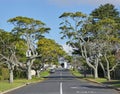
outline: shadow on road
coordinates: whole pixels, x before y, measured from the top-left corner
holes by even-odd
[[[86,87],[84,88],[88,87],[86,88],[97,89],[110,89],[110,87],[103,86],[99,86],[87,85],[83,85],[80,87]]]
[[[103,83],[104,84],[109,84],[107,85],[116,84],[120,83],[120,81],[108,81]]]
[[[84,77],[80,77],[70,76],[47,76],[49,77],[45,77],[43,78],[48,78],[53,79],[51,78],[56,79],[62,79],[60,78],[65,79],[72,79],[79,78],[79,79]]]

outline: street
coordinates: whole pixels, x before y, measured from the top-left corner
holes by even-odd
[[[67,70],[61,69],[63,70],[56,70],[56,72],[51,74],[49,77],[46,77],[46,80],[40,83],[36,83],[32,84],[26,86],[15,90],[4,94],[119,94],[116,90],[109,88],[106,87],[101,85],[90,82],[83,80],[78,79],[71,75],[69,71]]]

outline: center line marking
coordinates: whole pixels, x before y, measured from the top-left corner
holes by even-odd
[[[61,81],[60,86],[60,94],[63,94],[62,83]]]

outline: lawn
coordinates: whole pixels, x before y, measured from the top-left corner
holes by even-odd
[[[0,81],[0,92],[2,92],[16,87],[24,85],[31,83],[38,82],[39,80],[39,82],[44,80],[44,76],[45,77],[49,75],[49,71],[44,71],[40,73],[40,78],[32,77],[34,78],[30,80],[24,79],[15,79],[13,83],[10,84],[7,80],[3,81]]]
[[[50,75],[49,70],[45,71],[42,71],[40,74],[40,75],[42,78]]]
[[[101,83],[112,86],[120,88],[120,80],[114,80],[108,81],[108,80],[104,78],[100,78],[94,79],[93,77],[89,77],[89,76],[85,78],[81,75],[83,74],[79,74],[81,73],[77,70],[72,71],[74,70],[70,70],[73,75],[82,79],[83,79],[95,82],[100,83]]]
[[[70,70],[73,75],[77,77],[80,77],[81,75],[79,71],[77,70],[71,70],[73,69]]]
[[[19,80],[15,80],[13,81],[15,82],[10,84],[7,80],[5,81],[0,81],[0,91],[6,91],[6,90],[14,88],[25,84],[26,83],[27,83],[29,82],[25,79],[21,79]]]
[[[83,79],[87,79],[87,80],[96,82],[104,84],[111,86],[120,88],[120,80],[112,80],[108,81],[107,79],[103,78],[96,78],[98,79],[90,78],[85,78]]]

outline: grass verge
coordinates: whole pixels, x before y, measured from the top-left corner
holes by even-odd
[[[26,84],[31,83],[38,82],[39,80],[39,82],[44,80],[44,77],[49,76],[49,71],[42,71],[40,74],[40,78],[34,77],[32,77],[34,78],[30,80],[24,79],[15,79],[13,83],[10,84],[7,80],[3,81],[0,81],[0,92],[3,92],[7,90],[21,86]]]
[[[42,78],[50,75],[49,70],[45,71],[43,71],[40,73],[40,77],[42,77]]]
[[[73,69],[70,70],[73,75],[77,77],[81,77],[81,75],[79,71],[77,70],[71,70]]]
[[[81,73],[77,70],[72,71],[74,70],[70,70],[73,75],[82,79],[88,80],[94,82],[100,83],[108,85],[115,87],[120,88],[120,80],[114,80],[108,81],[107,79],[103,78],[99,78],[95,79],[92,77],[87,77],[85,78],[81,75],[83,74],[79,74]]]

